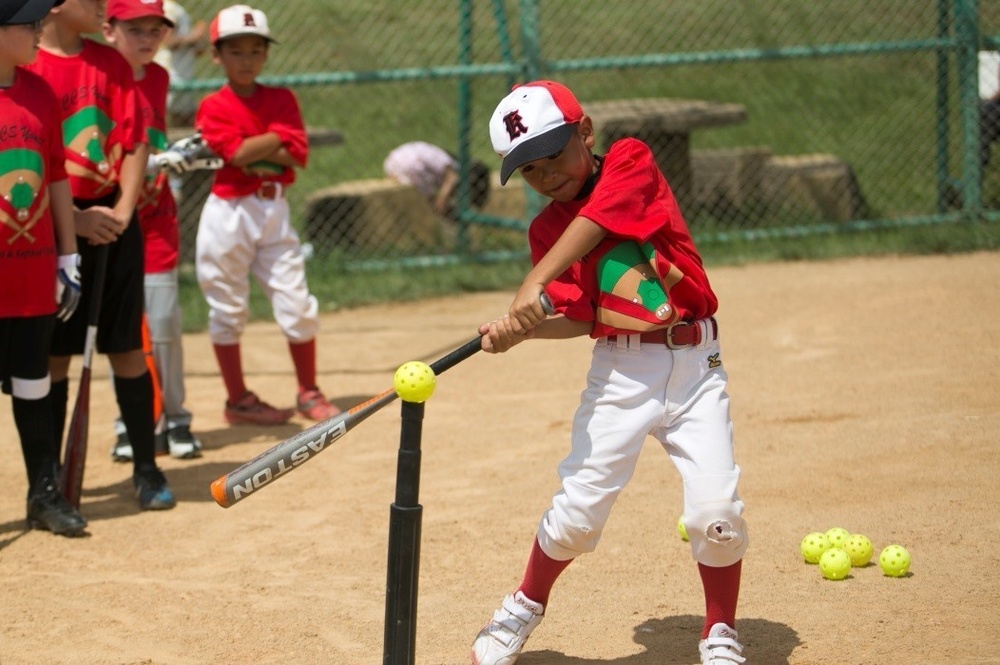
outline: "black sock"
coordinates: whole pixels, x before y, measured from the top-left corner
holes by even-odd
[[[122,419],[132,445],[134,468],[138,468],[142,464],[154,464],[155,449],[154,451],[153,392],[150,373],[146,372],[139,377],[131,378],[114,377],[114,387]]]
[[[68,378],[61,381],[53,381],[50,386],[49,396],[50,398],[52,425],[54,430],[55,439],[54,444],[54,456],[57,461],[62,460],[62,444],[64,435],[68,398]]]
[[[58,445],[53,439],[52,420],[52,408],[49,402],[49,396],[39,399],[24,399],[16,397],[12,398],[13,415],[20,439],[29,485],[30,492],[43,467],[50,466],[57,461]]]

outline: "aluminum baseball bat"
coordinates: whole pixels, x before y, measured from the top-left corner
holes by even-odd
[[[397,395],[394,388],[390,388],[328,420],[318,423],[299,433],[273,446],[234,470],[212,482],[211,487],[212,496],[220,506],[227,508],[244,499],[313,458],[360,423],[396,399]],[[429,365],[436,376],[475,354],[481,349],[481,337],[477,336]],[[543,294],[541,298],[542,306],[547,315],[554,314],[554,309],[547,295]]]
[[[72,507],[79,508],[80,504],[84,471],[88,447],[91,376],[91,366],[95,348],[105,279],[108,253],[108,245],[99,245],[93,254],[94,260],[93,284],[91,288],[82,371],[72,417],[67,434],[65,454],[60,473],[60,482],[63,494]]]

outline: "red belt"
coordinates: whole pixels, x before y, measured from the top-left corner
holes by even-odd
[[[662,344],[672,349],[676,349],[699,345],[709,340],[703,339],[703,323],[707,334],[713,341],[718,339],[718,325],[714,317],[710,317],[699,322],[678,322],[666,328],[640,334],[640,344]]]
[[[280,183],[270,182],[265,182],[260,185],[255,194],[259,198],[265,200],[274,200],[284,196],[284,188]]]

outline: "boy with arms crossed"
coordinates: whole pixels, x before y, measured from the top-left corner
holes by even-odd
[[[533,267],[515,296],[508,314],[480,327],[485,352],[500,353],[529,338],[563,339],[587,334],[596,340],[586,388],[573,421],[570,452],[558,469],[563,484],[539,524],[522,583],[503,603],[473,642],[472,661],[477,665],[512,665],[533,629],[541,622],[556,578],[577,556],[595,550],[614,502],[632,475],[647,434],[657,438],[680,472],[684,489],[683,519],[703,584],[707,612],[699,646],[702,664],[731,665],[744,662],[734,626],[743,557],[748,540],[737,488],[740,470],[734,461],[732,426],[715,318],[717,301],[675,200],[647,145],[631,137],[615,142],[603,158],[591,154],[596,141],[593,124],[569,89],[548,80],[516,87],[497,107],[489,124],[494,150],[502,157],[501,184],[518,170],[529,186],[552,200],[528,228]],[[544,290],[552,300],[558,315],[546,319],[538,300]]]
[[[137,206],[137,212],[144,239],[144,292],[145,308],[157,371],[161,385],[167,449],[172,457],[187,459],[201,456],[201,444],[190,431],[192,415],[184,406],[185,397],[182,336],[182,318],[179,304],[177,267],[179,250],[179,227],[176,204],[169,186],[167,173],[155,169],[145,177]],[[167,148],[166,108],[169,76],[165,69],[151,61],[173,24],[165,15],[162,0],[108,0],[103,36],[126,60],[132,68],[139,96],[140,110],[151,155]],[[119,418],[115,424],[118,439],[112,451],[112,458],[118,461],[132,460],[131,445],[123,422]]]
[[[64,497],[59,486],[59,442],[51,421],[49,349],[54,322],[71,317],[79,301],[80,281],[71,191],[65,171],[61,123],[54,93],[42,78],[21,68],[36,59],[42,19],[48,14],[56,0],[1,0],[0,5],[0,114],[8,131],[0,132],[0,317],[0,382],[4,393],[12,395],[12,408],[28,478],[27,525],[65,536],[83,535],[87,522]]]
[[[233,424],[279,425],[288,421],[296,410],[276,408],[263,401],[245,385],[239,341],[248,316],[249,274],[253,274],[271,303],[274,317],[286,338],[298,381],[297,412],[311,420],[323,421],[339,413],[339,409],[328,402],[316,383],[316,334],[318,330],[318,301],[308,290],[301,244],[292,226],[285,191],[295,181],[295,169],[305,167],[308,154],[307,138],[297,100],[290,89],[260,85],[257,80],[266,62],[271,38],[265,13],[242,4],[222,9],[210,24],[213,60],[222,67],[228,83],[202,100],[195,123],[206,144],[226,162],[216,173],[212,189],[201,214],[196,244],[196,267],[199,284],[210,307],[209,332],[228,395],[223,416]]]
[[[30,69],[46,78],[55,92],[64,133],[65,161],[76,208],[77,243],[81,255],[82,295],[78,313],[54,330],[50,362],[54,426],[60,438],[65,424],[68,396],[68,372],[72,356],[83,352],[86,333],[86,315],[91,295],[93,271],[99,245],[106,245],[107,266],[97,338],[97,351],[107,354],[114,373],[114,391],[133,449],[133,483],[141,510],[173,509],[176,500],[154,458],[153,388],[142,348],[143,282],[143,238],[134,212],[146,169],[147,151],[131,67],[113,48],[82,37],[101,30],[105,0],[67,0],[54,8],[43,26],[39,56]]]

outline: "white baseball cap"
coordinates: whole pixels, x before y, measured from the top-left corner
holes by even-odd
[[[210,43],[215,44],[220,40],[247,35],[256,35],[264,38],[269,42],[277,42],[270,35],[267,18],[263,11],[242,4],[228,7],[220,10],[210,25]]]
[[[500,176],[501,184],[505,184],[511,175],[518,167],[531,161],[552,155],[563,149],[576,129],[575,125],[582,120],[584,113],[577,99],[568,88],[556,82],[542,80],[514,86],[511,92],[499,103],[490,121],[490,134],[494,150],[503,158]]]

